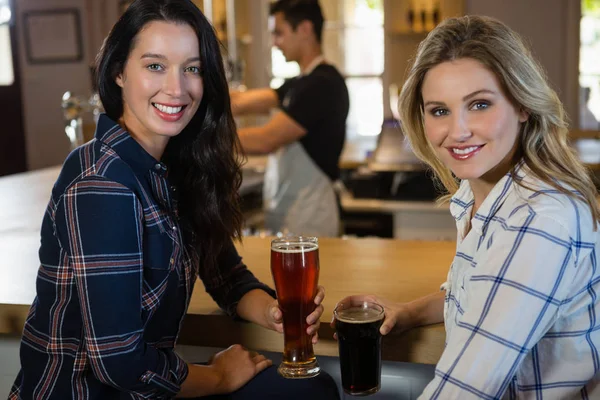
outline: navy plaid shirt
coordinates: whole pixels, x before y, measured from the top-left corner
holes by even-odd
[[[25,323],[20,354],[22,367],[8,399],[162,399],[174,397],[188,373],[186,363],[175,353],[174,348],[198,272],[208,292],[223,309],[233,316],[241,296],[253,289],[260,288],[274,296],[274,292],[257,280],[241,261],[233,243],[224,250],[213,269],[200,268],[183,243],[177,219],[177,208],[173,188],[169,185],[167,168],[151,156],[125,131],[103,114],[98,123],[95,139],[74,151],[67,159],[52,192],[41,228],[40,268],[37,279],[37,294]]]
[[[448,276],[445,305],[446,347],[436,368],[435,378],[426,388],[421,399],[600,399],[600,299],[600,274],[598,260],[600,253],[600,233],[593,230],[593,220],[588,207],[532,177],[526,167],[520,165],[514,179],[509,173],[496,184],[472,218],[473,196],[468,181],[464,181],[451,201],[450,210],[456,220],[458,230],[457,251]],[[531,190],[518,185],[515,179],[520,180]]]

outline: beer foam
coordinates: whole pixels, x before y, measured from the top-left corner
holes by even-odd
[[[350,308],[337,311],[335,317],[340,321],[347,323],[357,324],[370,323],[378,321],[384,318],[384,313],[374,309],[370,308],[365,308],[358,306]]]
[[[290,242],[286,243],[277,243],[272,245],[272,250],[281,253],[301,253],[313,251],[318,249],[318,244],[309,242]]]

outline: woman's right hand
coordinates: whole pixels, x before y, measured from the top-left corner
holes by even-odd
[[[346,297],[337,303],[354,302],[363,302],[365,301],[377,303],[383,307],[385,315],[384,321],[380,329],[381,335],[386,335],[394,329],[399,332],[404,331],[413,327],[412,319],[406,304],[392,302],[379,297],[375,295],[357,295]],[[335,318],[333,315],[331,323],[331,327],[335,330]],[[334,334],[334,337],[337,341],[337,334]]]
[[[272,365],[272,361],[268,359],[263,355],[248,351],[240,345],[236,344],[214,355],[209,362],[209,365],[214,368],[219,377],[219,393],[232,393],[242,387],[260,372]]]

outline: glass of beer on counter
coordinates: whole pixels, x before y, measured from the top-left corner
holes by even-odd
[[[278,369],[279,374],[287,378],[310,378],[319,374],[320,369],[313,350],[312,337],[306,333],[308,326],[306,319],[315,309],[314,299],[316,295],[319,275],[319,264],[318,241],[317,237],[305,237],[297,236],[274,239],[271,243],[271,269],[276,289],[278,301],[283,315],[284,345],[283,360]]]
[[[335,325],[338,341],[342,383],[343,390],[349,395],[364,396],[376,393],[381,389],[381,346],[382,338],[380,330],[384,317],[384,310],[381,305],[366,301],[349,301],[338,304],[334,311]]]

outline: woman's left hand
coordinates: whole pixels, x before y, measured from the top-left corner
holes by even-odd
[[[318,340],[318,331],[320,324],[320,319],[324,311],[323,305],[321,304],[325,296],[325,291],[322,286],[318,286],[317,294],[314,299],[314,302],[316,306],[314,311],[307,317],[306,321],[308,325],[306,333],[313,336],[312,339],[313,344],[316,344]],[[280,333],[283,333],[283,314],[276,299],[269,305],[267,313],[267,318],[270,328]]]

